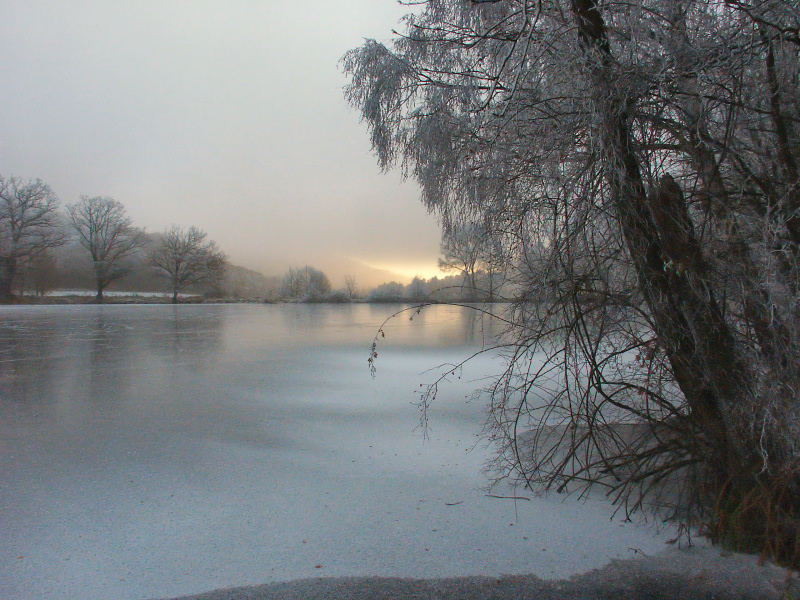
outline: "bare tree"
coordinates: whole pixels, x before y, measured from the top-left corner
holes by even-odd
[[[506,258],[503,251],[501,237],[491,233],[486,227],[473,223],[469,223],[462,226],[445,229],[442,234],[441,251],[442,255],[439,260],[439,268],[444,271],[455,271],[462,275],[462,292],[466,289],[466,300],[484,299],[490,302],[496,301],[504,280]]]
[[[371,290],[368,295],[368,300],[375,302],[401,302],[404,298],[404,286],[398,282],[393,281],[380,284]]]
[[[284,298],[301,299],[306,300],[317,301],[323,298],[331,289],[330,281],[324,272],[309,266],[301,268],[291,268],[284,276],[281,288],[281,293]]]
[[[326,274],[320,270],[307,266],[305,269],[305,276],[307,283],[307,293],[309,298],[313,300],[318,300],[322,298],[331,291],[331,284]]]
[[[503,246],[507,270],[513,273],[518,298],[508,316],[509,365],[489,390],[491,435],[500,445],[498,471],[523,483],[561,490],[600,486],[628,513],[669,500],[675,517],[695,524],[699,518],[712,539],[743,549],[762,551],[798,567],[800,559],[800,174],[800,5],[797,0],[636,0],[619,4],[590,0],[474,2],[436,0],[408,18],[392,49],[371,40],[342,59],[351,81],[346,94],[367,122],[381,166],[397,163],[420,182],[423,200],[450,231],[474,222],[485,223]]]
[[[474,224],[468,224],[460,227],[452,227],[443,231],[441,246],[441,256],[438,263],[440,269],[446,272],[455,271],[461,274],[463,278],[462,285],[462,291],[466,288],[467,300],[476,300],[478,292],[477,274],[481,265],[480,261],[483,248],[486,242],[486,234],[482,228]]]
[[[56,287],[59,280],[59,272],[58,263],[50,252],[45,251],[28,260],[25,270],[26,282],[28,288],[33,290],[35,296],[43,296]]]
[[[133,227],[131,219],[127,216],[124,206],[119,202],[111,198],[82,196],[80,201],[67,207],[68,212],[72,225],[77,233],[80,244],[90,253],[96,287],[96,301],[103,303],[103,291],[110,283],[126,275],[129,270],[123,260],[132,255],[144,242],[140,231]]]
[[[428,292],[426,282],[418,276],[415,276],[412,280],[406,287],[405,294],[408,299],[415,302],[423,301],[426,297]]]
[[[485,292],[485,297],[488,302],[494,302],[503,300],[503,288],[506,281],[506,271],[508,258],[504,249],[501,236],[486,234],[481,253],[481,259],[483,270],[485,277],[482,287]]]
[[[283,298],[293,298],[291,299],[301,298],[304,293],[304,282],[303,271],[302,269],[290,268],[285,274],[282,281],[280,293]]]
[[[48,249],[64,243],[64,237],[60,221],[57,214],[58,200],[48,185],[39,180],[25,182],[15,177],[6,178],[0,177],[0,301],[7,301],[13,298],[13,292],[19,269],[24,263],[37,257]]]
[[[213,241],[206,240],[207,234],[194,226],[186,230],[173,225],[156,245],[149,257],[150,264],[169,282],[172,293],[172,302],[177,303],[179,293],[190,286],[205,282],[217,281],[222,276],[226,258]]]
[[[359,291],[355,276],[351,275],[345,276],[345,291],[347,295],[351,300],[359,297]]]

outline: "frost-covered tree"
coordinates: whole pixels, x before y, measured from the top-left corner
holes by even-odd
[[[421,301],[425,299],[428,293],[426,281],[418,276],[415,276],[405,289],[405,296],[412,301]]]
[[[331,289],[331,285],[327,275],[323,272],[310,266],[306,266],[302,268],[291,268],[284,276],[281,287],[281,295],[285,298],[315,301],[321,300]]]
[[[302,269],[290,268],[284,275],[281,286],[280,293],[283,298],[289,298],[294,299],[302,297],[303,291],[303,276]]]
[[[374,288],[368,295],[368,300],[375,302],[401,302],[404,298],[404,287],[401,283],[392,281],[381,284]]]
[[[0,301],[7,301],[13,299],[13,292],[20,269],[49,249],[64,244],[64,235],[58,213],[58,200],[49,186],[40,180],[35,180],[26,182],[16,177],[4,178],[0,175]]]
[[[140,231],[133,227],[131,219],[127,215],[123,204],[109,197],[94,197],[82,196],[79,202],[66,206],[73,227],[78,235],[78,241],[90,254],[95,282],[97,302],[103,302],[103,291],[112,282],[128,274],[128,269],[124,262],[125,258],[131,256],[144,242]]]
[[[462,275],[462,291],[466,294],[468,301],[477,299],[478,290],[477,273],[481,267],[482,251],[488,239],[486,230],[472,223],[457,227],[453,227],[443,232],[441,246],[441,256],[437,264],[441,270],[446,272],[455,271]]]
[[[320,270],[309,267],[305,267],[305,277],[307,284],[306,288],[308,297],[313,300],[318,300],[322,298],[331,291],[331,284],[326,274]]]
[[[461,290],[465,300],[485,300],[492,302],[497,299],[498,293],[504,282],[505,257],[502,248],[501,236],[493,235],[486,227],[473,223],[464,225],[445,229],[442,234],[441,253],[438,264],[440,269],[446,272],[455,271],[462,276]]]
[[[207,239],[207,233],[196,227],[184,229],[174,225],[167,231],[150,252],[149,262],[159,275],[168,280],[172,294],[172,303],[177,303],[179,293],[188,287],[202,283],[219,281],[222,276],[226,261],[225,256],[217,247],[215,242]]]
[[[349,299],[355,299],[359,297],[359,291],[357,282],[355,276],[349,275],[345,277],[345,284],[344,289],[346,294]]]
[[[800,288],[800,3],[796,0],[635,0],[621,4],[596,0],[428,0],[410,17],[391,48],[371,40],[342,59],[350,80],[345,94],[366,120],[381,167],[398,164],[421,184],[423,203],[438,214],[447,232],[475,222],[485,223],[504,249],[506,269],[520,295],[509,316],[509,364],[489,393],[494,436],[503,449],[497,461],[501,472],[527,484],[566,489],[599,484],[627,512],[660,503],[653,495],[663,491],[678,519],[702,519],[711,538],[743,548],[762,550],[796,565],[800,554]]]

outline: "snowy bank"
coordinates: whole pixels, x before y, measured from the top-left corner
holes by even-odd
[[[649,600],[663,599],[776,600],[796,599],[800,597],[800,581],[796,575],[769,563],[761,565],[755,556],[726,553],[710,548],[670,549],[652,557],[613,561],[605,567],[563,580],[544,580],[535,576],[469,577],[444,579],[360,578],[326,578],[308,579],[250,587],[222,589],[193,596],[185,596],[181,600],[318,600],[334,598],[340,600],[377,600],[407,598],[418,600],[447,600],[452,599],[475,600],[519,600],[524,598],[539,600],[598,600],[602,599]]]

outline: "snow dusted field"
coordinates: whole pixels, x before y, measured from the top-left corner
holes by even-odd
[[[104,296],[109,297],[118,297],[122,298],[130,296],[136,296],[150,298],[159,298],[170,297],[170,294],[166,292],[160,292],[116,291],[104,291]],[[96,292],[92,290],[52,290],[47,293],[47,296],[57,297],[70,296],[95,297]],[[183,297],[182,293],[180,296]]]
[[[348,305],[149,305],[0,307],[0,597],[9,599],[169,597],[226,587],[319,576],[373,575],[417,577],[530,573],[546,578],[559,578],[600,566],[611,560],[662,551],[665,537],[648,528],[609,519],[610,509],[601,503],[535,497],[517,502],[485,496],[483,465],[491,452],[477,437],[483,421],[482,406],[464,401],[478,378],[497,369],[498,361],[488,356],[476,360],[460,379],[443,388],[432,414],[429,441],[417,429],[414,389],[431,378],[428,368],[461,358],[479,345],[487,326],[462,309],[435,306],[410,322],[407,318],[393,320],[380,347],[377,378],[369,378],[366,359],[373,334],[392,306]]]

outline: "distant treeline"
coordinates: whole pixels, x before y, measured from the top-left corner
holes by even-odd
[[[269,278],[255,271],[229,264],[225,256],[200,228],[174,226],[163,232],[149,233],[134,225],[123,204],[112,198],[83,196],[76,202],[62,207],[50,187],[40,180],[23,181],[17,177],[0,178],[0,301],[10,302],[22,296],[44,296],[55,290],[93,290],[97,302],[102,302],[104,291],[151,292],[164,291],[176,303],[187,294],[212,299],[222,298],[298,302],[403,302],[494,301],[502,299],[506,280],[498,265],[497,253],[482,229],[472,226],[453,231],[443,238],[440,268],[458,274],[426,280],[416,276],[408,285],[389,281],[372,289],[361,289],[353,276],[346,277],[342,288],[334,289],[325,273],[311,266],[289,269],[282,278]]]
[[[456,275],[426,279],[415,277],[408,285],[394,281],[381,284],[376,287],[364,290],[359,287],[354,277],[346,276],[344,288],[333,289],[327,276],[321,271],[309,266],[301,267],[291,269],[284,275],[279,288],[270,296],[278,300],[302,302],[349,302],[356,301],[379,302],[482,302],[503,300],[503,288],[496,274],[492,277],[485,271],[479,270],[467,277],[463,275]]]
[[[395,281],[384,283],[370,290],[361,290],[353,276],[346,277],[344,288],[333,290],[326,274],[310,266],[291,269],[284,275],[277,296],[284,300],[319,302],[345,302],[359,300],[374,302],[494,302],[507,300],[515,288],[508,275],[510,262],[504,248],[494,240],[484,225],[470,223],[466,225],[447,229],[443,232],[439,265],[442,271],[456,273],[450,276],[425,279],[416,276],[407,286]]]
[[[54,290],[93,290],[95,285],[90,257],[84,256],[83,250],[79,245],[72,243],[53,252],[53,260],[44,273],[24,273],[20,281],[19,293],[38,295],[46,294]],[[278,286],[278,279],[267,277],[256,271],[225,262],[220,278],[191,285],[181,291],[182,295],[196,295],[208,298],[259,299],[271,297]],[[172,293],[168,282],[151,267],[148,260],[148,248],[157,242],[158,234],[144,234],[146,239],[144,247],[125,261],[126,274],[108,286],[109,291]]]
[[[54,290],[94,290],[96,301],[103,302],[103,291],[117,289],[128,291],[163,291],[170,294],[174,303],[183,294],[201,294],[205,296],[265,297],[276,285],[257,272],[227,264],[225,256],[200,228],[174,226],[161,233],[147,233],[133,224],[123,204],[111,198],[82,196],[78,201],[62,208],[51,188],[42,181],[0,176],[0,301],[10,302],[23,295],[43,296]]]

